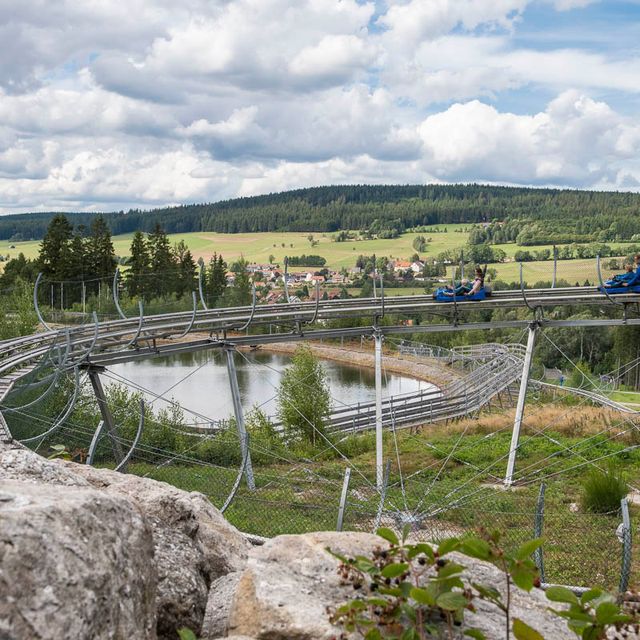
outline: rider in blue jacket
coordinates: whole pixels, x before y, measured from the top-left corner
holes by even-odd
[[[634,257],[634,261],[636,269],[633,279],[628,282],[623,282],[621,286],[627,287],[636,286],[640,285],[640,254],[636,254]]]

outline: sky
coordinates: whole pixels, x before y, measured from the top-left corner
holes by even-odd
[[[61,210],[112,211],[216,200],[326,184],[464,182],[640,191],[640,0],[149,0],[0,0],[0,213]]]

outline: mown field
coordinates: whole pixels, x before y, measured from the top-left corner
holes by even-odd
[[[171,242],[176,243],[183,240],[191,250],[196,259],[201,257],[207,260],[214,253],[222,254],[228,263],[244,256],[248,261],[267,264],[271,255],[275,262],[282,264],[285,256],[312,254],[320,255],[326,259],[328,268],[353,267],[358,255],[375,255],[406,259],[416,252],[412,245],[415,236],[422,235],[430,239],[427,251],[422,253],[422,257],[434,256],[444,251],[465,246],[468,238],[468,225],[432,226],[433,232],[407,233],[395,239],[353,241],[338,243],[333,241],[332,234],[313,233],[313,240],[319,243],[312,247],[307,233],[271,233],[227,234],[200,232],[169,235]],[[595,260],[572,260],[558,262],[558,277],[573,283],[588,280],[594,284],[597,280]],[[3,240],[0,244],[0,256],[15,257],[21,252],[28,258],[35,258],[38,254],[40,241],[10,243]],[[530,285],[540,280],[551,280],[553,261],[524,263],[524,278]],[[509,282],[519,280],[519,265],[513,262],[489,265],[497,270],[498,278]],[[114,236],[114,245],[117,256],[128,257],[132,234]],[[536,251],[552,247],[548,246],[524,248],[512,243],[499,246],[511,259],[518,250],[527,249]]]

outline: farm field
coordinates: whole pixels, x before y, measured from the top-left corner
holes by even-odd
[[[393,239],[351,241],[338,243],[333,241],[332,234],[311,233],[318,244],[312,247],[308,239],[309,233],[297,232],[234,234],[224,234],[209,232],[198,232],[168,235],[172,244],[184,240],[196,259],[201,257],[207,261],[214,253],[221,253],[227,262],[231,262],[243,256],[252,262],[267,263],[272,254],[276,263],[282,263],[286,255],[316,254],[326,258],[328,267],[336,269],[354,267],[357,255],[375,255],[406,259],[416,252],[411,244],[416,236],[421,235],[431,239],[423,256],[434,256],[444,251],[457,248],[466,244],[468,237],[468,225],[432,226],[433,232],[407,233]],[[573,283],[588,280],[592,283],[597,283],[595,260],[559,261],[557,277]],[[8,258],[16,257],[21,251],[28,259],[37,257],[41,241],[15,242],[0,241],[0,254]],[[529,262],[524,264],[524,278],[530,285],[540,280],[550,280],[552,276],[552,261],[540,262]],[[519,280],[519,265],[513,261],[489,265],[497,270],[498,278],[510,282]],[[113,237],[116,256],[128,257],[132,233]],[[514,243],[498,245],[511,259],[518,250],[539,251],[553,246],[520,247]]]

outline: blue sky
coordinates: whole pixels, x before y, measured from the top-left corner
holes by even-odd
[[[478,182],[578,188],[640,190],[640,1],[556,0],[279,0],[144,0],[118,1],[60,0],[54,3],[8,0],[0,11],[0,213],[39,210],[106,210],[205,201],[314,185],[347,183]]]

